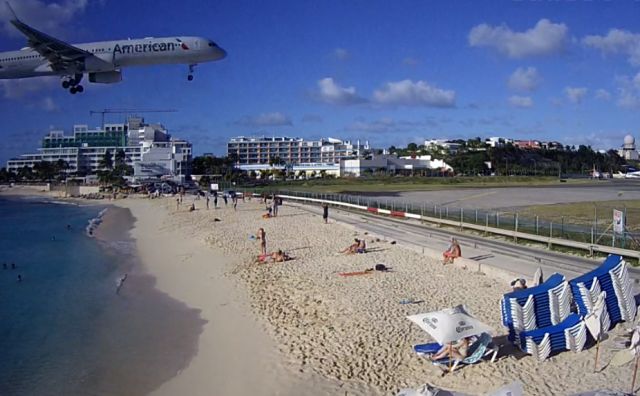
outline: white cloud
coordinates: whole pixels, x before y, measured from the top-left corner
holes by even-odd
[[[456,96],[455,91],[441,89],[430,85],[425,81],[401,80],[403,81],[392,82],[386,83],[383,88],[374,92],[373,97],[374,101],[381,104],[397,105],[436,107],[454,107]]]
[[[73,22],[79,14],[84,12],[88,4],[88,0],[63,0],[52,2],[47,2],[40,0],[22,0],[10,2],[18,17],[23,21],[50,35],[59,35],[65,38],[69,23]],[[0,32],[6,35],[17,37],[25,37],[8,21],[13,18],[10,11],[3,2],[0,6],[0,19],[2,28]]]
[[[323,120],[322,116],[315,114],[304,114],[301,120],[304,123],[321,123],[324,121]]]
[[[355,87],[342,87],[334,81],[332,77],[328,77],[318,81],[318,86],[317,99],[326,103],[340,105],[347,105],[361,103],[365,101],[364,99],[357,94]]]
[[[534,103],[533,102],[532,98],[527,96],[521,96],[513,95],[515,96],[511,96],[508,100],[509,104],[513,107],[520,108],[528,108],[532,107]]]
[[[4,98],[11,99],[16,99],[27,98],[38,92],[45,90],[49,90],[56,86],[59,81],[59,77],[34,77],[36,78],[31,78],[7,80],[0,80],[0,89]]]
[[[350,58],[350,52],[347,50],[343,48],[336,48],[333,54],[336,59],[341,60],[346,60]]]
[[[580,104],[587,94],[588,91],[587,88],[581,87],[565,87],[564,92],[566,97],[571,103],[576,104]]]
[[[640,108],[640,72],[633,77],[627,76],[620,76],[616,78],[617,90],[618,95],[616,103],[620,108],[636,110]]]
[[[283,126],[291,126],[293,125],[290,117],[280,112],[273,112],[269,113],[264,113],[257,116],[245,116],[239,120],[234,123],[242,126],[255,127]]]
[[[536,56],[546,56],[560,53],[564,51],[567,42],[568,30],[566,24],[556,24],[546,19],[540,19],[534,27],[523,32],[515,32],[505,25],[493,27],[487,24],[481,24],[472,28],[468,36],[469,45],[473,47],[486,47],[493,48],[499,52],[511,58],[522,58]]]
[[[596,35],[585,36],[582,41],[585,45],[599,50],[604,54],[622,54],[628,57],[628,61],[633,65],[640,66],[640,33],[632,33],[628,31],[619,29],[610,29],[606,36]]]
[[[404,65],[413,67],[418,65],[420,64],[420,60],[417,59],[412,57],[407,57],[403,59],[403,63]]]
[[[603,89],[598,89],[595,94],[595,98],[599,100],[608,101],[611,99],[611,95],[607,90]]]
[[[57,111],[59,108],[57,104],[51,97],[48,96],[42,99],[41,105],[42,109],[49,112]]]
[[[530,92],[535,90],[539,86],[541,79],[535,67],[529,67],[525,68],[518,68],[513,72],[509,78],[508,83],[510,89],[517,91]]]

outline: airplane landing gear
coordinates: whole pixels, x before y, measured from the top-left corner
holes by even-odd
[[[193,81],[194,76],[193,75],[196,64],[190,64],[189,67],[189,73],[187,79],[189,81]]]
[[[64,89],[68,89],[71,94],[81,93],[85,90],[82,85],[80,85],[81,79],[82,81],[83,74],[79,73],[73,76],[65,77],[61,84]]]

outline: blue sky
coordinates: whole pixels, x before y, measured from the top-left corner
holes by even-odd
[[[225,154],[227,138],[240,135],[284,135],[310,138],[329,137],[369,140],[376,148],[443,137],[456,138],[499,136],[561,141],[566,144],[588,144],[596,148],[618,147],[628,132],[640,139],[640,0],[501,1],[223,1],[165,1],[15,0],[14,7],[24,22],[71,43],[150,36],[197,35],[211,38],[228,52],[226,60],[197,66],[194,82],[188,82],[186,64],[125,69],[123,83],[110,85],[86,84],[84,94],[72,96],[60,87],[58,79],[0,80],[0,138],[0,163],[13,156],[34,150],[51,127],[70,131],[73,124],[100,125],[100,116],[90,116],[88,111],[109,108],[178,109],[176,113],[146,114],[147,122],[161,121],[175,136],[192,140],[196,154],[207,152]],[[23,48],[26,40],[6,22],[8,12],[0,6],[0,51]],[[121,122],[121,116],[110,116],[106,121]]]

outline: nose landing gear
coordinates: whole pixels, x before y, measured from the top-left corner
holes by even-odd
[[[190,64],[189,67],[189,73],[187,77],[188,82],[189,81],[193,81],[194,75],[193,77],[194,69],[197,64]]]

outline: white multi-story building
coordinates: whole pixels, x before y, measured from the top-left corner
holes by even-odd
[[[299,166],[303,164],[319,164],[318,169],[328,164],[339,164],[341,159],[360,157],[370,150],[368,142],[361,144],[359,140],[354,144],[349,141],[330,138],[311,141],[300,138],[282,137],[236,137],[230,139],[227,146],[227,155],[234,159],[237,167],[244,170],[253,170],[268,169],[274,159],[278,158],[284,166]]]
[[[70,174],[83,175],[96,174],[101,168],[101,162],[108,151],[115,162],[115,154],[120,151],[124,152],[125,163],[134,168],[134,178],[168,176],[180,178],[189,174],[192,155],[192,145],[185,140],[173,139],[165,128],[158,124],[145,124],[143,118],[130,118],[127,123],[115,124],[106,124],[101,128],[89,129],[87,125],[75,125],[71,136],[65,135],[63,131],[57,130],[51,131],[43,138],[42,145],[35,154],[24,154],[7,162],[7,169],[16,172],[25,167],[33,168],[35,164],[43,161],[50,162],[65,161],[68,166],[66,172]]]

